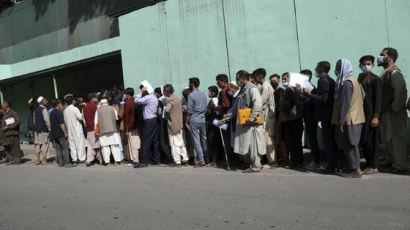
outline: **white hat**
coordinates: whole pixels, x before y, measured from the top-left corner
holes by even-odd
[[[101,99],[100,103],[108,103],[107,99]]]
[[[40,104],[44,98],[45,97],[39,96],[37,100],[37,103]]]
[[[239,88],[236,82],[237,81],[231,81],[230,84],[238,88]]]

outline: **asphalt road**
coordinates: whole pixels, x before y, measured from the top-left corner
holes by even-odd
[[[228,172],[222,169],[207,168],[197,169],[190,167],[180,168],[154,167],[135,169],[124,166],[96,167],[59,168],[54,164],[43,166],[36,166],[30,161],[22,165],[14,166],[0,165],[0,230],[39,229],[186,229],[331,229],[410,229],[410,176],[402,175],[382,174],[366,176],[361,179],[350,179],[282,169],[268,169],[259,174],[245,174],[238,171]]]

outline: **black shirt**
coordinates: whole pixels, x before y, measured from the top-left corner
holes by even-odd
[[[64,124],[64,118],[63,114],[60,110],[54,109],[50,114],[51,131],[50,134],[52,139],[58,139],[62,137],[64,137],[64,133],[60,126],[60,124]]]

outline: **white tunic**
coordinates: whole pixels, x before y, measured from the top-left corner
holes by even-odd
[[[68,140],[70,145],[70,149],[74,149],[82,151],[85,151],[86,141],[80,121],[82,121],[82,115],[78,108],[77,108],[73,105],[69,105],[64,111],[64,119],[68,134]]]
[[[117,132],[109,132],[111,133],[106,133],[99,136],[100,144],[102,147],[112,145],[119,145],[120,143],[119,135],[117,135]],[[96,112],[95,116],[95,120],[94,125],[98,124],[98,113]],[[115,108],[113,108],[115,115],[116,120],[118,120],[118,114]],[[108,106],[107,104],[103,104],[102,106]]]

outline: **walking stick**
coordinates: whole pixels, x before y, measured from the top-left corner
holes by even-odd
[[[218,126],[219,128],[220,133],[222,141],[223,147],[224,152],[227,165],[227,168],[229,172],[230,170],[228,159],[226,150],[225,145],[225,144],[221,128],[222,127]]]

